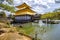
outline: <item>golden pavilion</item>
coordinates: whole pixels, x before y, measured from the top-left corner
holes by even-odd
[[[35,15],[37,13],[34,11],[30,9],[32,8],[25,3],[22,4],[18,6],[16,6],[19,10],[18,9],[15,13],[15,16],[22,15]]]
[[[19,10],[16,11],[14,17],[15,15],[14,21],[11,23],[24,23],[33,22],[33,21],[38,19],[35,19],[39,17],[37,15],[36,17],[36,12],[32,10],[30,6],[29,6],[25,3],[21,4],[23,5],[16,6]]]

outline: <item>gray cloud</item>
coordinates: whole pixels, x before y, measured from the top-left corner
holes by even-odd
[[[43,10],[48,9],[50,8],[51,9],[51,5],[54,5],[55,4],[55,0],[16,0],[14,2],[15,5],[20,5],[21,4],[24,3],[24,2],[27,3],[29,6],[31,6],[33,10],[37,11],[38,13],[43,12]],[[52,4],[50,5],[50,4]]]

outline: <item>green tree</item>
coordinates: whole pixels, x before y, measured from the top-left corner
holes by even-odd
[[[54,13],[51,12],[49,12],[44,14],[40,17],[43,19],[52,19],[54,15],[51,15]]]
[[[13,5],[13,0],[0,0],[0,9],[9,11],[10,12],[15,12],[15,7],[13,6],[11,6],[7,4],[2,4],[2,2],[6,1],[7,2],[12,5]]]
[[[41,18],[43,19],[47,19],[56,20],[60,20],[60,8],[59,8],[57,9],[56,9],[52,12],[48,12],[42,15]]]
[[[14,17],[11,13],[8,17],[14,19]]]
[[[59,16],[60,18],[60,12],[49,12],[44,14],[43,14],[41,18],[44,19],[49,19],[53,20],[53,19],[57,20],[55,19],[60,19]]]
[[[0,17],[4,17],[5,19],[6,15],[5,12],[0,12]]]
[[[3,10],[6,10],[11,12],[15,12],[15,8],[12,6],[10,6],[6,4],[0,4],[0,8]]]

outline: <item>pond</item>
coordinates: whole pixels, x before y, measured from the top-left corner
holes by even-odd
[[[35,28],[35,32],[34,30],[35,33],[31,35],[34,37],[35,37],[36,32],[37,34],[37,38],[43,40],[60,40],[60,24],[46,24],[42,23],[41,19],[39,22],[40,23],[32,23],[32,24]]]
[[[37,39],[41,39],[41,40],[60,40],[60,32],[59,31],[60,31],[60,24],[45,24],[40,19],[39,23],[27,23],[23,25],[23,28],[18,28],[19,32],[25,33],[31,36],[31,37],[37,38]],[[19,24],[18,24],[19,25]],[[36,35],[37,34],[37,35]],[[37,37],[36,37],[37,36]]]

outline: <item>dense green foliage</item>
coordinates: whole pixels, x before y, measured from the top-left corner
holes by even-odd
[[[11,6],[4,4],[0,4],[0,9],[1,7],[4,11],[5,10],[12,12],[15,12],[15,8]]]
[[[0,17],[4,17],[5,19],[6,15],[5,12],[0,12]]]
[[[56,9],[52,12],[48,12],[42,15],[41,18],[43,19],[47,19],[56,20],[60,20],[60,8],[58,9]]]

